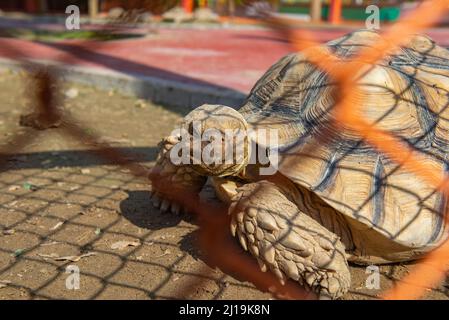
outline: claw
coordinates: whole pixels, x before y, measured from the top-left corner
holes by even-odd
[[[306,283],[311,287],[312,287],[315,281],[315,277],[316,278],[314,274],[312,273],[308,274],[307,274],[305,278]]]
[[[266,265],[261,259],[257,258],[258,263],[260,268],[262,272],[266,272],[267,271],[267,267]]]
[[[237,204],[238,203],[234,202],[229,206],[228,212],[231,216],[235,210],[237,206]]]
[[[170,203],[170,202],[165,199],[163,200],[162,200],[160,208],[160,211],[165,212],[169,209]]]
[[[244,250],[246,251],[248,250],[246,241],[245,237],[242,233],[238,231],[237,233],[238,235],[239,241]]]
[[[181,209],[180,205],[176,203],[173,203],[171,207],[171,212],[174,214],[178,215],[180,213]]]
[[[154,194],[151,200],[154,207],[159,208],[160,206],[161,201],[158,195]]]
[[[232,236],[234,236],[235,238],[237,228],[237,224],[234,218],[232,218],[231,221],[230,227]]]
[[[286,281],[285,275],[283,273],[279,268],[275,268],[277,269],[274,269],[274,272],[279,281],[280,281],[281,285],[285,285]]]

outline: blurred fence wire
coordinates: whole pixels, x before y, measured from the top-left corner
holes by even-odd
[[[104,142],[100,142],[100,137],[93,134],[58,107],[56,89],[60,80],[58,73],[50,68],[28,61],[19,44],[2,47],[2,51],[12,53],[32,79],[28,93],[36,100],[35,109],[29,120],[38,124],[42,128],[48,128],[57,122],[64,135],[74,138],[91,147],[90,152],[94,155],[122,167],[126,167],[133,176],[146,182],[150,179],[153,187],[170,199],[180,203],[190,211],[198,215],[200,226],[199,246],[205,253],[210,263],[252,282],[261,288],[275,292],[276,296],[294,299],[312,298],[312,294],[293,283],[281,285],[275,276],[270,273],[261,272],[253,258],[239,254],[239,247],[227,237],[230,218],[224,205],[200,203],[196,195],[189,191],[165,184],[162,178],[143,165],[129,161],[128,155]],[[449,197],[449,177],[434,169],[424,166],[417,151],[412,151],[397,138],[360,118],[356,108],[357,104],[351,102],[358,96],[359,90],[354,81],[359,62],[368,63],[375,63],[397,47],[407,42],[414,33],[418,33],[433,25],[449,6],[449,0],[427,0],[411,14],[386,29],[382,36],[387,41],[379,42],[375,47],[363,49],[358,55],[336,67],[334,62],[336,58],[321,48],[311,32],[300,28],[292,28],[289,21],[265,12],[262,19],[267,25],[289,40],[296,50],[305,52],[307,58],[319,68],[325,71],[335,82],[334,96],[336,103],[333,109],[336,124],[356,131],[368,142],[402,166],[428,182]],[[396,284],[394,288],[383,294],[384,299],[412,299],[421,297],[426,289],[436,286],[445,277],[449,263],[449,240],[430,253],[416,265],[410,274]],[[8,159],[18,153],[36,138],[32,130],[20,135],[14,134],[0,152],[0,171],[5,171]],[[179,296],[184,297],[198,285],[200,280],[195,280],[179,289]],[[66,63],[70,63],[72,57],[76,56],[77,44],[66,52]],[[151,1],[155,7],[155,11],[160,11],[164,5],[163,1]],[[147,8],[148,1],[139,6],[138,1],[132,1],[134,9]],[[101,47],[101,42],[94,42],[91,46]],[[210,214],[210,212],[222,212],[223,214]],[[207,274],[207,269],[199,272]],[[109,30],[106,24],[103,29]]]

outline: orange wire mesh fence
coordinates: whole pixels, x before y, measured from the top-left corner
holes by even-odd
[[[313,298],[314,294],[291,282],[281,285],[274,274],[261,272],[255,260],[248,256],[242,255],[236,243],[228,238],[228,228],[231,218],[227,213],[227,208],[223,205],[200,203],[197,195],[189,190],[169,184],[158,174],[146,167],[128,159],[128,155],[100,140],[82,125],[58,107],[58,98],[55,92],[59,80],[57,71],[27,61],[25,53],[17,46],[2,47],[3,52],[13,53],[33,80],[28,91],[35,96],[36,108],[29,120],[43,129],[58,124],[65,135],[76,139],[91,147],[91,153],[121,167],[126,167],[135,178],[145,181],[149,178],[154,188],[168,199],[179,203],[190,211],[196,213],[200,224],[199,246],[206,254],[210,264],[218,266],[224,271],[236,274],[264,289],[272,291],[279,297],[296,299]],[[332,111],[334,125],[357,132],[362,138],[404,168],[423,179],[449,197],[449,177],[434,168],[427,167],[421,160],[422,155],[404,144],[400,139],[370,123],[361,117],[355,101],[360,94],[360,88],[355,84],[362,64],[374,64],[408,41],[413,34],[421,32],[435,23],[449,7],[449,0],[428,0],[412,13],[387,29],[382,35],[383,40],[373,47],[362,49],[358,55],[347,61],[343,61],[322,48],[310,32],[291,28],[289,21],[269,15],[264,18],[265,23],[290,41],[298,51],[302,51],[309,61],[328,74],[335,84],[334,95],[335,105]],[[436,285],[444,278],[449,267],[449,242],[447,241],[427,255],[414,269],[410,274],[396,284],[394,288],[382,295],[386,299],[412,299],[421,297],[425,290]],[[5,170],[7,161],[12,155],[16,154],[36,138],[33,131],[29,130],[23,135],[14,135],[2,149],[0,153],[0,170]],[[180,289],[180,295],[184,297],[200,283],[197,279]],[[73,53],[83,49],[73,46]],[[70,55],[67,55],[66,63],[70,63]],[[199,272],[207,274],[207,269]],[[102,44],[91,44],[98,47]]]

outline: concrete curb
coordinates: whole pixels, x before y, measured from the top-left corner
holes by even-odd
[[[266,29],[269,30],[269,28],[261,24],[259,25],[246,25],[227,23],[228,22],[220,23],[187,22],[178,24],[172,22],[158,21],[154,21],[146,23],[123,23],[119,25],[124,28],[148,28],[150,27],[156,29],[181,29],[204,30],[217,30],[221,29],[228,30],[262,30]],[[9,14],[5,14],[0,16],[3,21],[11,23],[18,23],[27,24],[31,27],[35,27],[41,24],[56,24],[64,28],[67,15],[37,16],[30,15],[28,16],[21,15],[20,17],[15,17]],[[100,26],[114,25],[114,21],[106,18],[92,18],[84,16],[81,16],[80,20],[81,30],[84,25],[95,25]]]
[[[230,89],[209,87],[205,85],[183,83],[178,81],[170,80],[130,73],[126,73],[118,72],[106,69],[92,67],[70,66],[50,61],[40,60],[30,60],[30,62],[45,66],[53,70],[66,81],[91,85],[98,88],[109,90],[113,90],[125,94],[134,95],[140,98],[148,99],[155,103],[175,107],[188,107],[193,109],[200,105],[205,103],[214,104],[221,104],[235,108],[243,104],[246,96],[244,93]],[[0,58],[0,69],[18,71],[24,68],[20,62],[10,59]]]

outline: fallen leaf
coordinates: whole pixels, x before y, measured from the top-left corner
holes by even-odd
[[[8,230],[3,230],[2,233],[4,235],[12,235],[16,232],[15,231],[14,229],[6,229]]]
[[[140,241],[129,241],[123,240],[125,241],[120,241],[116,242],[111,245],[111,249],[116,250],[122,250],[129,246],[131,246],[135,247],[140,245],[141,244]]]
[[[81,173],[84,174],[89,174],[91,172],[90,169],[81,169]]]
[[[58,257],[59,257],[56,253],[53,253],[49,254],[39,254],[37,255],[45,259],[54,259]]]
[[[94,252],[88,252],[88,253],[76,256],[58,256],[58,255],[54,253],[50,254],[37,254],[41,257],[45,259],[49,259],[57,261],[64,261],[77,262],[83,258],[95,255],[98,253]]]
[[[96,228],[95,233],[96,235],[100,235],[101,233],[101,229],[100,228]]]
[[[15,200],[16,201],[13,201],[6,205],[6,207],[15,207],[15,205],[19,202]]]
[[[50,229],[51,231],[52,229],[52,231],[57,229],[61,227],[64,223],[65,222],[60,221],[62,222],[59,222]]]

